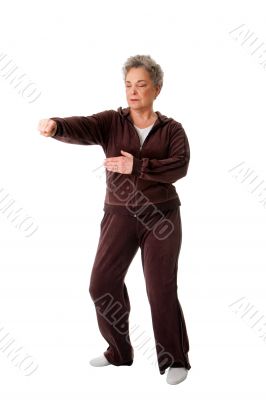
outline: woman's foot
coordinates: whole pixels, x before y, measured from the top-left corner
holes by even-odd
[[[107,366],[111,364],[106,358],[104,355],[101,355],[101,356],[94,358],[90,360],[90,365],[97,367]]]
[[[170,367],[168,371],[166,380],[168,384],[177,384],[185,380],[187,376],[188,372],[188,371],[186,368],[182,367]]]

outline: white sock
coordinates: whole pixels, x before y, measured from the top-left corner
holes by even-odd
[[[182,367],[170,367],[168,371],[166,380],[168,384],[177,384],[181,382],[186,379],[188,372],[188,371],[186,368]]]
[[[103,354],[101,356],[94,358],[90,360],[90,365],[97,367],[100,367],[110,365],[109,361],[106,358]]]

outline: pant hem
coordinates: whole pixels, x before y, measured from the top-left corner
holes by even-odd
[[[125,362],[117,362],[111,359],[108,353],[106,352],[104,352],[104,356],[105,356],[108,362],[116,366],[130,366],[132,365],[134,360],[130,360]]]
[[[160,369],[159,370],[160,374],[163,375],[165,373],[166,369],[170,367],[185,368],[188,370],[192,369],[191,368],[191,365],[188,363],[184,365],[184,363],[180,362],[174,362],[174,363],[167,365],[165,365],[163,369],[158,368]]]

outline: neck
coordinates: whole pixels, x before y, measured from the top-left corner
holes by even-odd
[[[143,121],[147,121],[151,119],[152,118],[157,116],[155,112],[154,113],[153,108],[145,109],[136,110],[131,108],[130,109],[130,113],[132,118],[135,119],[141,120]]]

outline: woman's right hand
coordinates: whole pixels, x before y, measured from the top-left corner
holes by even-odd
[[[39,122],[38,126],[38,130],[39,130],[41,135],[48,137],[54,136],[56,132],[57,128],[57,124],[54,120],[50,119],[41,119]]]

